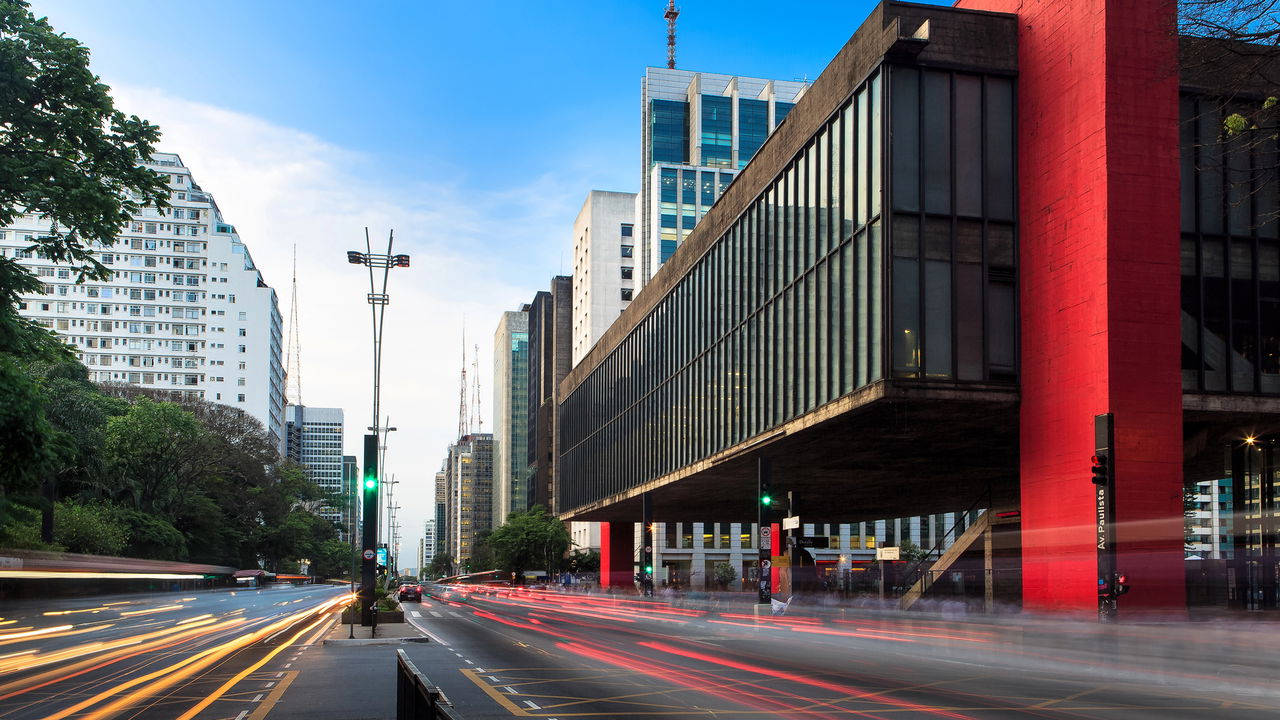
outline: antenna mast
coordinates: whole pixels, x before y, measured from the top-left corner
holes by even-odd
[[[296,259],[296,243],[293,247],[293,267],[291,301],[291,309],[287,344],[285,370],[285,388],[286,404],[303,405],[302,400],[300,366],[300,335],[298,315],[298,301]]]
[[[475,421],[475,426],[477,429],[477,434],[483,432],[483,421],[481,417],[480,378],[478,367],[478,343],[474,347],[472,369],[473,367],[473,382],[474,386],[473,395],[472,410]]]
[[[673,70],[676,66],[676,21],[680,12],[674,5],[674,0],[670,0],[664,15],[667,21],[668,28],[667,39],[667,67]]]
[[[464,326],[462,348],[462,360],[460,384],[460,400],[458,424],[458,436],[459,440],[469,433],[469,422],[470,418],[468,413],[467,396],[467,375],[465,353],[465,328]]]

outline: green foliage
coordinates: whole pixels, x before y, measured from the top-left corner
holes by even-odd
[[[22,549],[60,551],[64,549],[61,545],[44,543],[41,538],[41,511],[37,508],[0,497],[0,547]]]
[[[899,547],[901,559],[912,562],[919,562],[925,560],[930,556],[930,552],[909,540],[901,543]]]
[[[192,414],[173,403],[152,401],[140,396],[125,415],[109,418],[106,427],[105,449],[111,460],[108,470],[122,482],[116,489],[118,500],[135,509],[156,514],[171,523],[176,520],[199,482],[205,478],[211,459],[207,434]]]
[[[472,553],[469,565],[469,572],[484,572],[498,568],[499,563],[497,553],[489,540],[492,534],[491,530],[485,530],[477,533],[473,543]]]
[[[715,565],[713,569],[713,579],[716,585],[723,589],[739,579],[739,572],[733,565],[727,562],[720,562]]]
[[[354,553],[351,545],[336,538],[331,538],[318,543],[310,557],[312,561],[312,574],[324,578],[351,578]]]
[[[574,550],[567,559],[566,564],[566,569],[572,572],[579,573],[591,573],[598,572],[600,568],[600,555],[598,551],[594,550]]]
[[[44,415],[45,392],[10,355],[0,354],[0,494],[21,496],[36,492],[42,479],[46,476],[53,454],[49,441],[53,431]]]
[[[446,553],[434,555],[431,562],[427,567],[425,575],[429,578],[435,579],[443,577],[447,577],[453,574],[453,560],[450,554]]]
[[[71,501],[64,501],[56,504],[54,514],[54,537],[56,542],[70,552],[100,555],[119,555],[128,541],[128,529],[117,522],[111,508],[100,504],[92,505]]]
[[[188,560],[186,537],[167,521],[150,513],[130,507],[115,506],[112,513],[117,523],[128,530],[129,539],[123,554],[129,557],[163,560]]]
[[[84,278],[109,279],[112,273],[93,257],[88,243],[113,244],[119,230],[141,206],[168,207],[166,185],[159,175],[137,164],[140,157],[149,157],[160,137],[159,128],[115,108],[107,86],[89,69],[89,50],[74,39],[58,33],[47,22],[30,12],[26,0],[7,0],[0,4],[0,66],[5,69],[0,79],[0,117],[4,118],[4,152],[0,154],[0,226],[12,223],[22,212],[35,214],[52,222],[50,235],[36,239],[35,246],[50,260],[75,266]]]
[[[506,522],[489,536],[489,543],[493,548],[504,570],[515,573],[517,578],[523,577],[525,570],[531,568],[546,569],[549,573],[560,567],[560,560],[571,546],[571,538],[563,522],[547,514],[542,507],[536,505],[527,511],[510,513]]]

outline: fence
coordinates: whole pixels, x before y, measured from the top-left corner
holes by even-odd
[[[396,720],[461,720],[450,712],[438,687],[432,685],[428,678],[408,659],[404,650],[397,650],[397,691]]]

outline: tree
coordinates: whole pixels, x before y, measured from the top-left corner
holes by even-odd
[[[590,549],[586,550],[575,549],[568,558],[568,570],[575,573],[594,573],[599,571],[600,567],[600,555],[598,551]]]
[[[435,579],[453,575],[453,558],[447,553],[443,553],[435,555],[425,571],[428,578]]]
[[[511,512],[505,523],[489,535],[489,540],[504,570],[514,573],[517,579],[522,578],[526,569],[540,565],[550,574],[559,567],[559,560],[571,546],[571,538],[563,522],[547,514],[541,506],[536,505],[526,511]]]
[[[92,244],[113,245],[120,229],[143,205],[168,208],[168,186],[160,175],[138,164],[140,158],[150,157],[160,136],[158,127],[117,110],[106,86],[89,68],[89,50],[75,39],[56,32],[45,19],[34,16],[25,0],[4,0],[0,5],[0,66],[6,69],[0,80],[0,117],[4,118],[4,131],[0,136],[0,225],[9,225],[22,213],[34,214],[51,223],[49,234],[35,239],[34,248],[50,260],[75,266],[83,277],[108,280],[113,274],[92,255]]]
[[[157,514],[171,523],[178,518],[208,472],[212,461],[208,435],[192,414],[171,403],[156,403],[144,397],[137,400],[126,414],[108,419],[105,448],[110,460],[110,469],[124,484],[112,488],[118,500],[132,508]]]
[[[733,565],[727,562],[720,562],[715,565],[713,569],[713,578],[715,583],[719,588],[723,589],[739,578],[739,572]]]
[[[129,533],[126,527],[116,522],[110,507],[99,504],[92,505],[68,501],[58,503],[55,510],[55,541],[69,552],[100,555],[119,555],[125,548],[129,538]]]
[[[477,532],[473,545],[470,561],[470,572],[483,572],[498,568],[499,564],[496,552],[490,541],[491,536],[493,531],[486,530]]]
[[[920,562],[926,559],[930,556],[930,551],[924,549],[912,541],[908,540],[901,543],[899,547],[901,559],[912,562]]]

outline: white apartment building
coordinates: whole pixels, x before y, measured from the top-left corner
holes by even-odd
[[[157,153],[144,165],[168,178],[171,209],[142,208],[121,231],[114,245],[92,247],[101,261],[115,272],[111,279],[77,284],[74,270],[47,260],[29,248],[50,224],[34,215],[21,215],[13,224],[0,229],[0,255],[14,257],[37,274],[44,284],[40,293],[20,297],[19,313],[54,331],[74,347],[93,381],[126,383],[213,401],[242,409],[263,423],[277,448],[284,449],[283,367],[281,360],[281,321],[274,292],[265,282],[230,224],[225,223],[212,197],[200,188],[177,154]]]
[[[426,520],[424,523],[423,536],[420,542],[420,548],[419,567],[424,570],[430,565],[436,554],[436,524],[435,520]]]
[[[593,190],[588,194],[573,226],[573,258],[572,364],[576,365],[629,304],[641,285],[637,265],[634,231],[636,194]]]
[[[339,408],[324,408],[290,405],[285,409],[286,425],[286,456],[302,465],[310,479],[327,493],[348,495],[351,489],[344,487],[343,446],[344,412]],[[315,510],[320,517],[339,524],[342,539],[348,539],[352,503],[348,500],[325,504]]]
[[[528,454],[529,348],[529,315],[526,304],[522,310],[504,312],[494,335],[493,378],[493,499],[491,527],[495,529],[503,525],[512,510],[527,510],[527,493],[522,491],[527,481]]]

